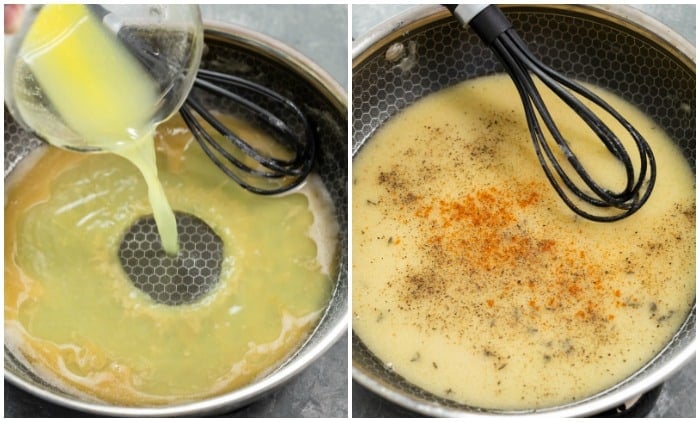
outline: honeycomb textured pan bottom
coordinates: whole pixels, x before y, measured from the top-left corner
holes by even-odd
[[[192,215],[176,213],[179,249],[177,256],[171,256],[163,250],[154,216],[149,216],[138,219],[127,231],[119,245],[119,257],[122,267],[133,284],[147,294],[156,302],[168,305],[179,305],[195,302],[211,290],[220,279],[223,256],[223,244],[221,238],[202,220]]]
[[[186,246],[175,266],[160,256],[148,217],[145,184],[128,162],[114,155],[80,155],[50,148],[38,149],[7,180],[8,199],[5,211],[5,320],[6,346],[41,378],[67,392],[110,403],[142,405],[190,401],[238,388],[274,368],[305,340],[326,307],[332,291],[337,230],[332,206],[320,180],[313,176],[301,191],[272,199],[249,194],[223,175],[184,133],[181,123],[175,123],[161,132],[158,155],[160,176],[172,205],[180,213],[181,239]],[[209,278],[204,285],[189,282],[192,271]],[[175,268],[183,283],[172,285],[169,269]],[[138,267],[149,269],[150,274],[136,273]]]

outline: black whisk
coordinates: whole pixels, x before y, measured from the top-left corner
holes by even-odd
[[[269,195],[281,193],[292,189],[301,184],[311,171],[316,157],[317,143],[315,132],[306,116],[294,102],[280,94],[258,83],[236,76],[199,68],[193,86],[179,113],[206,154],[225,174],[247,190],[258,194]],[[138,27],[130,28],[108,23],[111,12],[101,5],[88,5],[89,10],[100,20],[105,21],[105,27],[113,31],[122,43],[142,64],[147,71],[155,75],[172,72],[166,56],[156,52],[160,49],[151,45],[148,36],[141,33]],[[225,112],[234,107],[267,135],[266,141],[253,143],[231,130],[200,100],[202,91],[212,94],[219,103],[226,103],[226,109],[218,111]],[[163,101],[172,101],[171,97]]]
[[[502,12],[494,5],[445,5],[463,26],[469,25],[498,56],[515,84],[522,100],[529,129],[538,159],[549,181],[566,205],[578,215],[594,221],[609,222],[622,219],[638,211],[649,197],[655,183],[656,167],[654,156],[648,144],[635,128],[610,106],[595,94],[548,67],[534,57]],[[589,127],[617,160],[624,166],[627,181],[623,191],[614,192],[599,185],[585,169],[555,124],[532,78],[533,74],[567,104]],[[640,165],[639,172],[635,171],[632,159],[625,147],[615,134],[591,109],[584,105],[574,93],[590,101],[617,120],[631,136],[639,153]],[[540,119],[570,164],[575,174],[575,181],[558,161],[545,137],[540,124]],[[595,214],[580,207],[581,201],[602,209],[613,210]]]
[[[251,192],[268,195],[285,192],[301,184],[311,171],[316,156],[316,137],[309,121],[299,107],[289,99],[262,85],[236,76],[200,69],[197,74],[192,91],[181,108],[180,113],[193,135],[206,154],[226,175]],[[202,89],[216,96],[222,97],[245,109],[269,136],[281,152],[276,154],[270,151],[269,145],[253,145],[232,131],[207,109],[197,97],[196,89]],[[243,96],[243,92],[256,96],[261,100],[255,103],[250,96]],[[277,113],[270,111],[273,106]]]

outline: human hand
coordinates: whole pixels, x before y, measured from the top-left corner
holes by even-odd
[[[24,5],[14,4],[4,4],[4,34],[11,34],[17,31],[19,28],[24,10]]]

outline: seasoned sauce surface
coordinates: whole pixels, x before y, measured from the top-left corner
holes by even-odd
[[[658,162],[657,185],[647,204],[636,215],[615,223],[595,223],[577,217],[563,204],[548,183],[535,156],[517,93],[507,76],[499,75],[466,82],[422,99],[386,123],[361,150],[353,161],[353,330],[387,366],[415,384],[435,394],[470,405],[494,409],[524,409],[548,407],[582,399],[619,382],[644,365],[660,351],[684,321],[695,299],[695,199],[694,174],[678,149],[655,124],[631,106],[605,92],[598,91],[643,134],[652,146]],[[615,187],[622,174],[600,145],[556,104],[555,119],[567,133],[581,134],[573,144],[593,173]]]
[[[189,401],[227,392],[247,384],[275,368],[306,339],[329,301],[334,279],[337,233],[332,203],[318,176],[312,175],[303,188],[285,196],[265,197],[248,193],[224,175],[201,151],[181,122],[171,122],[157,132],[160,178],[174,209],[202,218],[223,241],[224,255],[220,281],[197,303],[175,306],[157,303],[130,281],[119,262],[118,249],[124,232],[141,216],[151,214],[146,185],[131,162],[112,154],[84,155],[47,147],[24,160],[24,168],[17,168],[6,182],[5,225],[5,345],[45,380],[75,394],[110,403],[137,406]],[[247,124],[225,118],[224,122],[248,139],[261,135]]]

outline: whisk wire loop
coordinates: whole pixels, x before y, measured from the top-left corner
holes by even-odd
[[[224,124],[191,92],[180,110],[180,114],[206,155],[228,176],[244,188],[257,194],[270,195],[285,192],[301,184],[312,169],[315,159],[317,147],[317,141],[314,129],[300,108],[289,99],[270,89],[254,82],[238,77],[200,68],[194,86],[231,102],[238,107],[246,110],[260,123],[277,145],[287,152],[290,158],[284,158],[279,154],[275,155],[251,144],[232,131]],[[276,104],[283,114],[297,125],[294,129],[282,119],[266,108],[272,104]],[[227,88],[236,88],[264,99],[265,107]],[[253,161],[249,164],[243,161],[244,155]],[[230,142],[228,147],[222,144],[222,140]],[[230,151],[232,147],[238,152],[238,156]]]
[[[584,121],[594,132],[607,148],[617,159],[625,162],[625,166],[631,172],[633,168],[630,158],[623,144],[613,131],[594,113],[580,101],[578,97],[571,94],[574,92],[582,97],[587,99],[615,118],[629,133],[640,148],[640,163],[642,167],[640,171],[640,179],[643,179],[646,171],[646,162],[642,153],[643,149],[641,144],[645,142],[639,132],[614,109],[598,96],[586,88],[545,65],[528,51],[527,47],[520,37],[513,31],[508,37],[513,40],[519,51],[523,51],[522,58],[532,63],[529,68],[543,83],[557,94],[565,103],[579,112]]]
[[[250,110],[255,112],[258,117],[264,120],[269,127],[280,132],[281,136],[280,141],[290,146],[304,145],[297,143],[292,131],[284,121],[268,110],[245,98],[215,84],[214,82],[223,84],[232,87],[244,88],[246,90],[264,96],[267,101],[271,101],[281,105],[286,109],[290,111],[303,121],[305,120],[303,113],[294,102],[274,91],[266,87],[243,78],[205,69],[200,69],[198,73],[198,77],[195,81],[195,86],[207,89],[212,92],[225,96],[238,104]]]
[[[293,150],[301,149],[303,151],[306,147],[306,143],[300,142],[287,124],[270,111],[247,99],[242,96],[215,84],[209,81],[214,81],[245,88],[256,93],[264,95],[267,100],[272,100],[283,105],[294,113],[299,120],[308,123],[302,113],[295,104],[277,93],[262,86],[241,78],[203,69],[198,72],[198,76],[195,82],[195,86],[226,98],[232,101],[236,104],[249,110],[258,118],[263,120],[267,127],[275,132],[276,140],[281,144]],[[219,132],[229,137],[238,139],[237,145],[257,161],[269,168],[282,172],[286,172],[302,161],[304,154],[296,154],[292,160],[283,160],[262,155],[253,147],[232,133],[216,119],[211,118],[206,120]],[[307,133],[311,133],[307,124],[305,128]],[[308,144],[313,146],[313,142]]]
[[[494,42],[493,46],[502,56],[508,64],[508,71],[515,76],[516,85],[521,87],[520,91],[526,113],[527,120],[535,142],[536,148],[540,146],[545,150],[549,162],[554,168],[559,176],[569,189],[576,190],[577,186],[558,162],[549,146],[537,120],[537,113],[569,162],[581,180],[597,195],[604,198],[608,202],[622,202],[629,199],[628,192],[631,187],[630,178],[633,174],[633,169],[630,158],[625,154],[621,159],[626,169],[628,180],[625,190],[620,194],[615,194],[601,187],[593,180],[585,169],[554,121],[528,71],[535,68],[527,54],[517,48],[517,35],[509,31],[507,35]],[[591,117],[600,124],[594,126],[596,133],[607,145],[612,142],[613,146],[608,148],[615,148],[614,141],[621,147],[617,137],[611,142],[600,129],[601,123],[596,116]],[[585,107],[575,98],[564,91],[558,94],[570,97],[567,103],[573,107],[577,106]],[[604,202],[581,191],[587,202],[603,206]],[[546,84],[551,82],[546,75],[541,75],[533,71]],[[555,84],[556,89],[562,88]],[[621,201],[618,197],[626,198]]]
[[[492,47],[502,59],[519,89],[526,112],[528,122],[538,156],[546,175],[559,195],[569,207],[580,215],[595,221],[613,221],[625,217],[638,210],[648,197],[655,180],[655,162],[649,146],[637,130],[603,100],[583,87],[557,73],[543,64],[532,55],[514,30],[509,29],[494,41]],[[625,188],[619,192],[613,192],[598,185],[574,154],[564,136],[560,133],[530,76],[532,73],[536,76],[580,116],[618,161],[624,166],[627,182]],[[635,176],[631,157],[618,137],[602,122],[600,118],[571,93],[569,89],[592,102],[615,118],[628,131],[638,148],[640,159],[639,175]],[[596,195],[593,196],[580,189],[559,163],[555,157],[540,128],[536,112],[580,179]],[[624,211],[616,215],[593,215],[578,207],[558,185],[551,171],[550,166],[570,191],[578,198],[590,204],[600,207],[613,207]],[[645,180],[647,171],[647,162],[652,170],[646,191],[640,197],[639,193]],[[547,160],[541,155],[540,148],[544,150]]]
[[[544,107],[539,97],[532,98],[528,95],[536,88],[528,72],[524,69],[509,55],[503,54],[503,61],[510,75],[516,75],[513,79],[522,101],[529,129],[536,155],[550,183],[562,200],[572,209],[579,209],[558,183],[552,169],[556,172],[565,185],[579,197],[584,196],[587,201],[595,205],[604,206],[604,202],[585,194],[570,178],[560,165],[549,146],[538,122],[534,107]],[[568,156],[573,154],[566,142],[561,142],[560,146],[564,154]],[[498,51],[504,49],[500,41],[495,41],[492,47]],[[584,171],[575,159],[571,164],[576,170]],[[546,121],[553,123],[550,115],[546,112],[542,117]]]
[[[656,165],[654,156],[647,142],[637,130],[604,100],[587,89],[545,65],[533,55],[502,12],[496,6],[468,5],[445,5],[463,25],[468,24],[497,55],[512,79],[521,97],[536,155],[551,185],[566,205],[578,215],[593,221],[608,222],[622,219],[638,211],[650,196],[656,177]],[[611,154],[623,166],[626,179],[625,187],[617,192],[601,186],[589,173],[572,149],[548,110],[533,77],[538,79],[580,117]],[[633,140],[639,155],[639,170],[635,173],[635,163],[621,140],[609,126],[580,99],[585,99],[617,121]],[[550,145],[549,137],[553,140],[569,164],[571,169],[565,170]],[[595,213],[581,207],[584,203],[601,208],[618,210]],[[544,135],[543,125],[549,136]]]
[[[217,129],[221,124],[215,118],[200,102],[194,99],[187,99],[187,107],[180,111],[186,124],[191,125],[194,132],[195,138],[206,152],[214,153],[211,148],[221,155],[238,169],[263,177],[282,177],[283,174],[264,171],[252,168],[241,161],[224,148],[219,141],[210,135],[201,125],[197,125],[193,111],[207,119],[212,119],[213,125]],[[253,157],[256,158],[257,152],[235,134],[231,134],[224,137],[233,143],[242,150],[249,149],[254,153]],[[224,130],[229,130],[224,127]]]
[[[226,127],[197,100],[192,98],[187,98],[187,104],[192,108],[201,116],[218,132],[222,134],[225,138],[233,143],[239,150],[255,160],[265,167],[281,172],[287,172],[285,167],[295,163],[294,161],[282,160],[264,155]],[[226,97],[242,106],[247,106],[248,101],[241,97],[214,85],[205,85],[203,81],[198,81],[194,84],[200,88],[205,87],[213,92]],[[251,103],[249,109],[255,112],[269,114],[267,111],[259,109],[256,105]],[[292,136],[288,128],[276,126],[282,132]],[[226,155],[221,147],[216,150],[221,150],[222,154]],[[227,155],[228,160],[234,160]],[[294,158],[298,160],[299,156]]]

